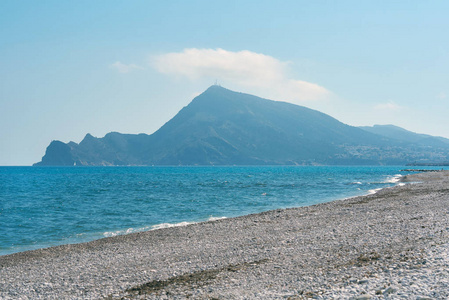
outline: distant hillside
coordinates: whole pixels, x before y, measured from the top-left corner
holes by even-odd
[[[268,100],[246,94],[231,91],[218,86],[212,86],[196,98],[156,132],[150,135],[142,134],[136,135],[132,134],[110,133],[102,138],[96,138],[88,134],[79,144],[72,142],[67,144],[57,141],[51,142],[38,166],[49,165],[258,165],[274,164],[291,165],[338,164],[404,164],[410,162],[423,162],[430,160],[449,161],[449,143],[432,141],[427,145],[424,140],[416,141],[392,130],[381,132],[367,128],[359,128],[347,125],[321,112],[288,103]]]
[[[449,146],[449,139],[424,134],[420,134],[412,132],[397,126],[391,125],[376,125],[372,126],[368,126],[358,127],[369,132],[387,137],[393,139],[400,141],[417,144],[425,146],[440,147],[445,147]]]

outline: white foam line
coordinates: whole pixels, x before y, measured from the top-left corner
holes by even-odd
[[[406,183],[400,182],[399,182],[402,176],[403,178],[403,175],[399,174],[395,174],[397,175],[391,176],[383,182],[381,183],[395,183],[397,184],[393,186],[403,186],[407,184],[411,184],[411,182]],[[384,187],[380,188],[367,190],[367,194],[365,194],[354,196],[347,197],[339,200],[346,200],[359,197],[371,195],[375,194],[381,190],[382,190],[388,187]]]
[[[398,183],[403,175],[399,174],[397,174],[393,176],[389,176],[384,183]]]
[[[104,232],[103,235],[103,236],[108,237],[113,237],[115,236],[128,234],[138,232],[149,230],[152,228],[148,226],[144,226],[146,227],[134,228],[129,228],[125,230],[120,230],[108,232]]]
[[[166,228],[176,227],[185,226],[196,223],[198,222],[180,222],[178,223],[164,223],[158,224],[151,226],[151,230],[156,230]]]
[[[185,226],[192,224],[201,223],[199,222],[189,222],[183,221],[185,222],[173,223],[163,223],[150,226],[146,226],[138,228],[129,228],[125,230],[120,230],[108,232],[103,232],[103,236],[107,237],[111,237],[133,233],[152,230],[156,230],[160,229],[176,227]],[[205,221],[214,221],[222,219],[226,219],[228,217],[210,217]]]
[[[374,189],[368,190],[368,195],[376,194],[377,192],[383,189],[384,188],[376,188],[378,189]]]

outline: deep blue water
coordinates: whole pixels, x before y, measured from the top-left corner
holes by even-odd
[[[304,206],[368,193],[372,190],[394,185],[395,177],[403,167],[300,167],[257,167],[0,167],[0,255],[62,244],[83,242],[114,235],[158,228],[186,222],[196,222],[223,217],[232,217],[281,208]]]

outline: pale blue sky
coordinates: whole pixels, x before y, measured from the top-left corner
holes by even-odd
[[[87,132],[100,138],[110,131],[126,133],[153,133],[196,96],[217,80],[225,87],[271,99],[288,101],[323,111],[350,125],[394,124],[416,132],[449,137],[449,1],[198,1],[17,1],[1,0],[0,9],[0,165],[29,165],[40,160],[52,139],[80,142]]]

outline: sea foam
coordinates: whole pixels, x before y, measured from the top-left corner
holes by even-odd
[[[115,236],[128,234],[145,231],[153,229],[149,226],[143,226],[145,227],[133,228],[129,228],[127,229],[114,231],[106,232],[103,233],[103,236],[108,237],[113,237]]]
[[[156,224],[151,226],[147,226],[136,228],[131,228],[120,230],[104,232],[103,235],[105,237],[111,237],[139,232],[162,229],[167,228],[177,227],[190,225],[191,224],[200,223],[198,222],[190,222],[182,221],[184,222],[172,223],[166,223]],[[222,219],[226,219],[226,217],[214,217],[210,216],[206,221],[214,221]]]
[[[384,183],[398,183],[403,175],[399,174],[396,174],[392,176],[388,176]]]

